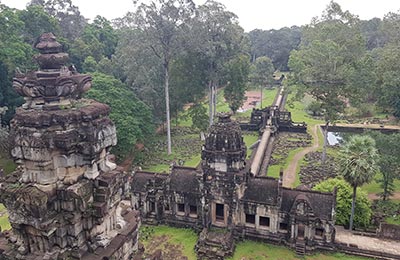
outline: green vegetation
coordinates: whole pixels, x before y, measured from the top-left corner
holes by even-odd
[[[228,260],[231,260],[281,260],[283,259],[288,260],[295,260],[299,259],[295,252],[285,247],[281,246],[270,245],[265,243],[246,240],[237,244],[234,256]],[[309,256],[306,256],[302,259],[309,260],[357,260],[368,259],[366,258],[356,257],[343,254],[339,253],[329,254],[323,254],[320,253]]]
[[[6,209],[3,204],[0,204],[0,227],[2,231],[11,229],[11,227],[8,218],[8,214]]]
[[[193,230],[189,229],[175,228],[161,225],[152,227],[151,226],[152,230],[145,241],[143,241],[146,250],[150,249],[150,254],[156,250],[159,249],[163,250],[163,252],[167,251],[171,245],[175,245],[181,247],[182,250],[181,255],[188,257],[189,260],[197,260],[194,248],[197,241],[197,234]],[[155,241],[158,244],[150,244]],[[144,225],[141,229],[146,228]]]
[[[143,153],[143,159],[144,163],[142,166],[143,170],[154,172],[169,172],[172,163],[175,163],[179,165],[179,162],[186,166],[195,167],[200,163],[201,145],[203,144],[199,134],[195,134],[196,130],[186,127],[175,127],[172,134],[173,140],[172,146],[173,150],[172,154],[168,155],[164,148],[167,136],[159,135],[154,138],[151,150],[147,150]]]
[[[253,150],[252,150],[248,148],[256,142],[257,142],[258,138],[258,134],[257,133],[249,132],[244,132],[243,134],[243,138],[247,148],[247,159],[249,159]]]
[[[375,213],[380,214],[385,217],[385,221],[390,224],[399,225],[400,225],[400,201],[388,200],[377,200],[373,202],[373,206]]]
[[[15,170],[16,166],[16,164],[10,159],[2,158],[0,154],[0,169],[3,169],[6,174],[10,173]]]
[[[120,81],[111,76],[100,73],[93,73],[93,86],[89,91],[86,96],[107,104],[111,107],[110,117],[116,125],[118,142],[113,152],[122,158],[132,153],[137,143],[149,143],[147,141],[154,131],[152,121],[152,117],[150,109],[141,101]]]
[[[151,253],[160,248],[165,254],[169,255],[172,247],[178,247],[181,251],[181,255],[186,257],[190,260],[195,260],[197,259],[194,248],[198,238],[197,234],[193,230],[189,229],[176,228],[160,225],[162,226],[141,226],[141,237],[143,237],[142,241],[148,253]],[[228,260],[261,260],[265,259],[278,260],[282,259],[293,260],[298,259],[294,251],[282,246],[268,245],[270,244],[265,243],[246,240],[238,243],[233,257]],[[323,254],[319,253],[317,254],[305,257],[306,260],[361,260],[367,258],[355,257],[339,253],[329,254]]]
[[[329,179],[318,184],[312,189],[324,192],[332,192],[336,186],[337,190],[337,194],[336,217],[336,224],[341,225],[349,225],[349,217],[351,213],[352,203],[352,196],[353,190],[351,186],[344,180],[339,178]],[[366,193],[360,188],[357,188],[357,195],[355,208],[354,223],[356,227],[368,227],[369,225],[372,213],[371,206]]]

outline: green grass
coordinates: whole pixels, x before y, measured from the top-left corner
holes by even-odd
[[[382,178],[378,174],[373,181],[369,183],[362,186],[363,191],[367,192],[369,194],[376,194],[382,192],[382,188],[380,187],[380,183],[377,182],[377,178]],[[398,179],[394,181],[395,192],[400,192],[400,179],[399,181]]]
[[[12,161],[14,160],[4,158],[0,156],[0,169],[4,169],[4,171],[7,175],[8,174],[14,171],[16,167],[16,164]]]
[[[389,224],[400,225],[400,215],[398,215],[394,217],[393,216],[386,218],[385,221]]]
[[[304,149],[304,147],[301,147],[294,149],[289,152],[288,155],[280,164],[274,165],[269,166],[267,172],[267,176],[278,178],[279,176],[280,167],[281,168],[286,169],[290,163],[293,159],[294,156],[299,152]]]
[[[162,225],[158,226],[153,227],[154,232],[151,237],[151,238],[143,242],[145,248],[148,243],[153,239],[158,236],[162,236],[166,235],[169,239],[165,243],[161,243],[156,249],[163,249],[166,244],[169,243],[175,245],[179,245],[183,246],[182,254],[190,260],[196,260],[197,258],[194,249],[198,236],[193,230],[189,229],[175,228]]]
[[[235,252],[233,257],[227,260],[262,260],[266,259],[271,260],[295,260],[299,259],[295,252],[285,247],[281,246],[270,245],[265,243],[250,241],[246,240],[237,244]],[[363,258],[351,256],[339,253],[329,254],[325,254],[320,253],[313,255],[304,257],[303,259],[310,260],[359,260],[366,259],[368,258]]]
[[[265,243],[246,240],[245,241],[237,243],[234,255],[227,260],[260,260],[264,259],[273,260],[295,260],[300,259],[296,256],[295,252],[286,247],[272,245]],[[152,226],[153,232],[149,238],[143,242],[145,249],[150,242],[158,237],[167,236],[168,240],[159,244],[156,249],[164,249],[166,244],[169,244],[182,246],[182,255],[187,257],[190,260],[195,260],[197,259],[194,248],[198,238],[197,234],[193,230],[189,229],[175,228],[162,225],[158,226]],[[309,260],[364,260],[368,258],[355,257],[339,253],[329,254],[325,254],[317,253],[317,254],[305,257],[304,259]]]
[[[251,155],[252,151],[252,150],[248,148],[258,140],[258,134],[256,133],[246,132],[244,133],[243,134],[243,138],[247,148],[247,159],[249,159]]]
[[[9,223],[7,211],[4,205],[2,204],[0,204],[0,215],[1,213],[0,220],[0,224],[1,230],[7,230],[11,229],[10,223]]]

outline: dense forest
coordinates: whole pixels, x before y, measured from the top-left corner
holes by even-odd
[[[216,93],[220,87],[224,87],[224,96],[233,112],[240,107],[245,97],[244,93],[248,86],[266,86],[272,84],[272,73],[277,70],[291,72],[289,82],[301,94],[308,93],[315,98],[317,107],[323,111],[327,122],[333,121],[341,114],[348,103],[357,108],[364,114],[368,114],[372,104],[395,116],[400,118],[400,78],[398,74],[400,66],[400,13],[389,13],[382,19],[376,18],[366,21],[361,20],[355,15],[341,9],[339,5],[332,1],[320,17],[313,19],[307,26],[294,26],[277,30],[256,30],[246,33],[240,26],[236,15],[217,2],[210,1],[198,6],[189,0],[158,0],[137,3],[137,9],[114,21],[98,16],[91,21],[84,17],[71,0],[32,0],[22,11],[0,4],[0,108],[7,108],[1,123],[7,127],[15,109],[24,102],[13,90],[12,81],[15,71],[25,72],[37,68],[32,59],[36,52],[32,47],[42,32],[53,32],[69,54],[71,63],[81,72],[93,75],[93,86],[86,96],[109,104],[112,109],[111,117],[117,125],[119,143],[115,151],[120,158],[132,153],[136,143],[147,143],[161,124],[167,121],[167,132],[170,140],[170,122],[188,102],[194,104],[189,114],[194,118],[194,125],[204,130],[204,124],[195,123],[197,118],[208,118],[211,123],[216,112]],[[197,105],[209,96],[209,112]]]

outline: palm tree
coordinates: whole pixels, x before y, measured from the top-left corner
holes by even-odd
[[[350,230],[353,230],[353,224],[357,187],[370,182],[378,171],[379,169],[378,164],[379,156],[376,148],[375,147],[375,141],[369,136],[362,136],[356,135],[351,137],[347,143],[343,147],[340,152],[340,171],[344,178],[353,188],[352,206],[350,220]]]

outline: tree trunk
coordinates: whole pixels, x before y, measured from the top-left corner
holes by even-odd
[[[262,83],[260,86],[261,90],[260,92],[261,94],[260,107],[262,110],[263,104],[262,105],[263,100],[263,86]]]
[[[209,81],[209,87],[208,85],[209,89],[209,125],[210,127],[213,123],[213,93],[212,84],[212,80]]]
[[[217,113],[217,88],[213,83],[213,113],[214,111],[213,117],[215,117]]]
[[[165,93],[166,107],[166,111],[167,131],[167,151],[168,155],[172,154],[171,141],[171,134],[170,115],[169,96],[169,66],[168,62],[165,62],[164,66],[165,74]]]
[[[323,151],[321,160],[323,164],[324,164],[326,160],[327,147],[328,139],[327,141],[328,130],[329,122],[326,122],[325,127],[323,133],[324,142],[323,143]]]
[[[352,204],[351,213],[349,226],[349,230],[352,231],[353,229],[353,224],[355,208],[356,196],[356,192],[357,186],[355,186],[354,185],[353,190]]]

